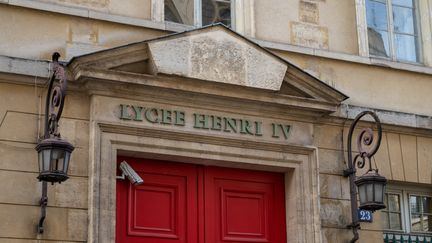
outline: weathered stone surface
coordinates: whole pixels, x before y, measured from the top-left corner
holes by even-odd
[[[319,18],[319,13],[318,4],[316,3],[308,2],[304,1],[300,1],[299,6],[299,13],[300,21],[314,24],[318,24]]]
[[[5,115],[3,121],[0,125],[0,139],[10,141],[14,141],[32,143],[36,143],[38,135],[37,127],[38,123],[38,116],[34,114],[23,113],[19,112],[8,111]]]
[[[34,149],[37,144],[33,144],[14,142],[10,142],[0,141],[0,152],[1,156],[0,161],[0,169],[8,170],[12,170],[32,172],[37,172],[38,170],[37,152]]]
[[[83,43],[67,43],[66,45],[65,52],[66,56],[65,57],[66,60],[71,60],[73,57],[91,53],[105,49],[107,48],[99,45]]]
[[[59,208],[53,207],[48,207],[47,210],[48,211],[44,226],[45,226],[45,231],[41,239],[46,239],[60,241],[87,241],[87,210]],[[0,236],[7,238],[26,238],[31,239],[36,237],[36,226],[40,216],[40,206],[13,205],[9,204],[3,204],[0,208],[0,217],[3,221],[0,225]]]
[[[314,145],[319,147],[321,150],[321,148],[337,150],[341,150],[343,141],[342,140],[342,130],[344,130],[340,127],[328,125],[318,125],[314,126]]]
[[[339,227],[343,228],[350,224],[351,216],[351,206],[349,200],[343,200],[327,199],[321,198],[321,209],[320,207],[321,222],[323,227]]]
[[[343,170],[346,169],[345,159],[346,153],[339,150],[335,150],[319,148],[319,168],[321,173],[325,173],[342,175],[343,174]]]
[[[220,27],[211,31],[204,31],[182,36],[172,39],[157,40],[149,42],[149,48],[156,68],[159,73],[171,74],[193,78],[202,79],[251,87],[273,90],[279,90],[283,80],[287,67],[285,63],[266,52],[260,50],[252,44]]]
[[[5,238],[1,238],[0,236],[0,243],[52,243],[53,241],[39,240],[21,239]],[[54,242],[59,243],[73,243],[78,242],[76,241],[57,241],[57,240]],[[79,242],[84,242],[86,241],[77,241]]]
[[[328,40],[328,29],[325,27],[319,26],[303,23],[293,21],[290,26],[291,32],[291,43],[295,45],[303,46],[320,49],[329,49]]]
[[[362,223],[361,228],[363,230],[369,231],[367,230],[381,231],[384,229],[383,226],[382,211],[377,211],[373,213],[373,222],[371,223]]]
[[[348,229],[330,228],[325,227],[323,228],[322,229],[322,242],[325,243],[338,243],[347,242],[352,239],[352,231]]]
[[[336,199],[340,199],[342,196],[342,191],[341,176],[330,175],[326,174],[320,174],[320,196],[326,198]]]
[[[419,182],[422,183],[430,184],[432,183],[431,179],[432,173],[432,139],[428,138],[420,137],[417,138],[418,154],[418,165],[419,171],[418,169]]]
[[[85,7],[96,8],[100,8],[107,7],[108,3],[109,5],[110,0],[42,0],[42,1],[55,3],[59,4],[63,4],[76,6]]]
[[[88,121],[82,120],[72,119],[66,118],[62,118],[59,123],[59,131],[61,135],[61,137],[67,140],[77,148],[88,148],[89,140],[88,142],[89,136],[88,138],[89,130]]]
[[[35,205],[39,205],[39,201],[41,196],[41,191],[42,183],[39,183],[37,179],[37,173],[33,173],[10,171],[4,171],[0,170],[0,195],[0,203]],[[86,178],[72,177],[60,185],[56,184],[48,187],[49,206],[80,208],[87,208],[87,192],[88,182]],[[19,180],[15,180],[15,178],[20,178]]]
[[[362,230],[361,230],[359,232],[359,238],[362,240],[358,241],[362,243],[377,242],[383,242],[383,235],[381,231]]]
[[[404,172],[405,176],[405,181],[410,182],[418,182],[418,167],[417,158],[417,149],[416,136],[402,135],[401,133],[400,138],[401,146],[401,150],[403,161]]]
[[[393,180],[404,181],[405,179],[403,162],[402,157],[401,147],[399,134],[389,133],[387,133],[387,143],[389,154],[393,179]],[[385,143],[384,146],[386,145]]]

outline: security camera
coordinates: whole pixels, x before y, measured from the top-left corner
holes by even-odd
[[[119,167],[122,172],[122,175],[119,177],[117,178],[121,179],[125,179],[125,175],[127,177],[132,184],[136,186],[142,184],[144,181],[126,161],[122,161],[124,162],[121,162]]]

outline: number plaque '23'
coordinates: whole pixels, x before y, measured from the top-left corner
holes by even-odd
[[[369,223],[373,222],[372,212],[367,210],[358,209],[358,217],[360,222],[369,222]]]

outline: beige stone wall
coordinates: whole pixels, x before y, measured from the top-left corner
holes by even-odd
[[[28,86],[4,83],[0,80],[0,143],[0,217],[3,221],[0,225],[0,242],[21,242],[26,243],[35,242],[30,239],[37,239],[36,226],[40,216],[39,200],[40,200],[42,183],[38,183],[36,178],[38,174],[37,154],[34,148],[37,142],[37,138],[42,132],[42,122],[40,114],[41,110],[41,87]],[[52,240],[66,242],[72,241],[77,242],[83,242],[87,241],[88,175],[88,100],[86,96],[71,91],[67,98],[60,131],[62,136],[76,146],[71,158],[70,179],[62,184],[48,187],[48,200],[47,217],[45,222],[46,230],[41,239]]]
[[[126,0],[128,1],[120,0],[40,0],[43,2],[53,3],[55,4],[67,6],[78,7],[93,10],[125,16],[144,19],[151,20],[151,0]]]
[[[351,213],[349,183],[348,178],[343,177],[343,171],[346,167],[347,156],[346,152],[342,152],[342,146],[346,151],[346,146],[348,127],[343,128],[343,126],[335,124],[317,124],[314,129],[315,135],[315,144],[319,150],[320,190],[321,219],[322,227],[323,242],[333,243],[334,242],[348,242],[352,237],[351,230],[346,229],[346,226],[351,223]],[[411,131],[402,131],[398,132],[392,129],[384,130],[380,148],[374,157],[380,173],[388,179],[390,184],[400,183],[405,184],[417,185],[421,187],[428,187],[432,182],[432,137],[430,133],[417,132]],[[374,214],[374,223],[361,223],[360,239],[369,239],[361,242],[382,242],[382,235],[381,214],[378,212]],[[357,170],[357,176],[364,174],[366,168]],[[353,149],[356,149],[356,138],[357,132],[354,132]]]
[[[256,37],[259,39],[284,43],[319,49],[323,49],[338,52],[353,54],[357,55],[358,51],[355,6],[354,1],[341,1],[337,0],[317,1],[295,1],[276,0],[272,1],[255,1],[256,33]]]
[[[277,54],[315,76],[350,97],[344,103],[357,106],[374,108],[392,111],[410,113],[429,116],[432,115],[430,104],[432,104],[432,96],[429,94],[432,89],[432,75],[393,69],[386,67],[381,67],[324,58],[286,52],[277,52]]]
[[[40,60],[50,60],[53,52],[57,51],[62,55],[61,60],[70,60],[72,57],[100,50],[154,38],[161,35],[164,32],[154,30],[89,19],[22,8],[0,4],[0,28],[2,33],[0,36],[0,55]]]

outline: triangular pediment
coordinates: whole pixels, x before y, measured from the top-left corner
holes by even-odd
[[[265,92],[270,92],[281,97],[299,98],[306,102],[321,102],[327,104],[337,105],[348,97],[323,82],[264,48],[222,25],[214,25],[194,30],[170,35],[154,39],[127,45],[82,56],[73,58],[68,65],[74,79],[78,81],[99,73],[98,80],[103,76],[108,78],[117,75],[117,79],[147,77],[151,76],[155,77],[178,78],[178,80],[195,80],[217,85],[225,85],[256,89]]]

